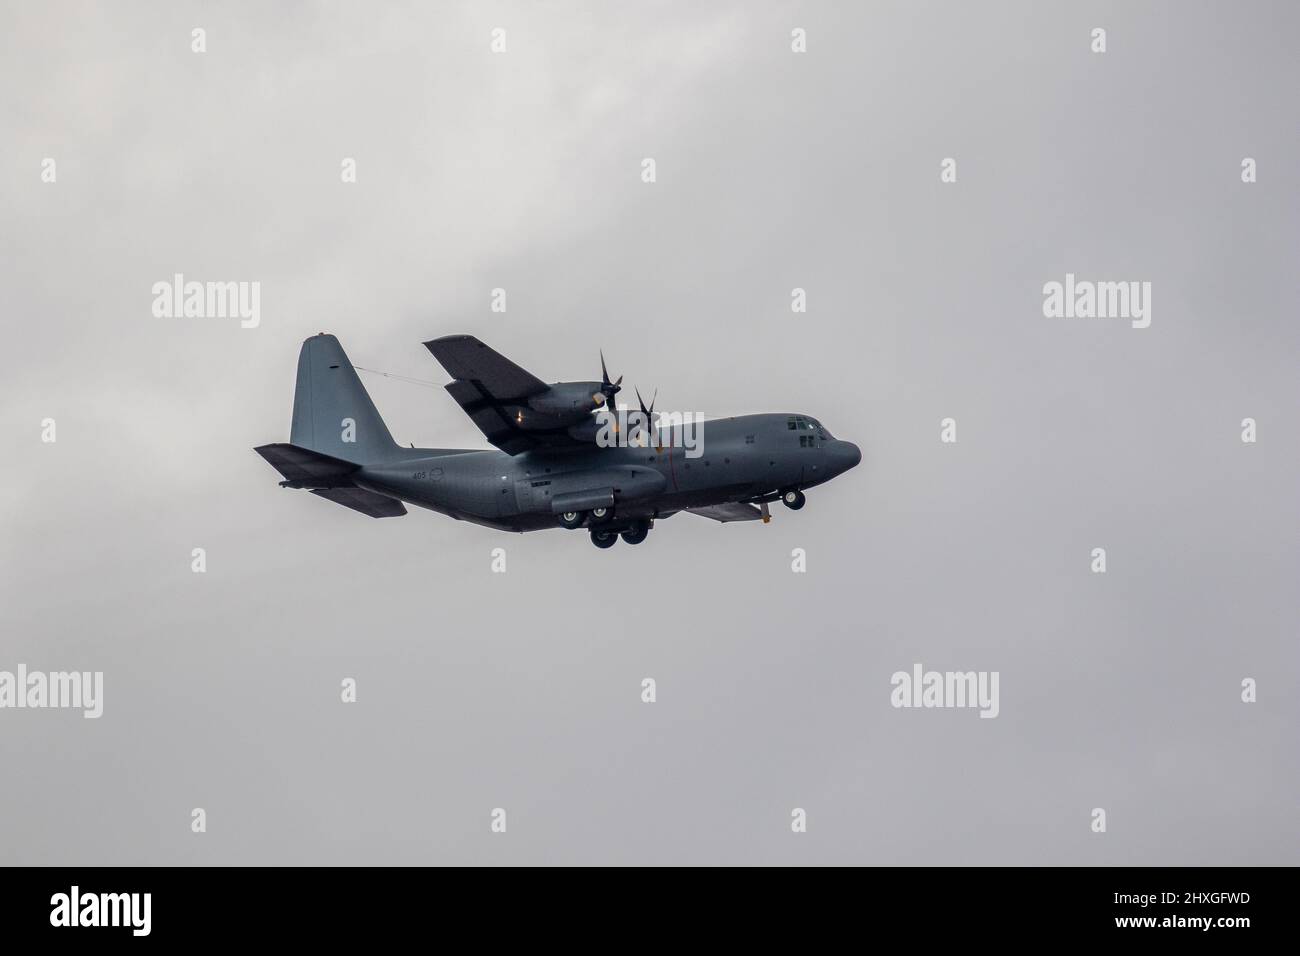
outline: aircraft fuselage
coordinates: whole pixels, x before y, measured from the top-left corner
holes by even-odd
[[[560,510],[589,510],[609,489],[617,525],[630,520],[663,517],[684,509],[741,501],[772,500],[780,490],[811,488],[840,474],[860,462],[860,450],[850,442],[835,439],[806,415],[763,414],[705,421],[700,427],[698,447],[689,451],[679,428],[667,430],[643,447],[599,447],[518,453],[445,449],[407,449],[400,459],[363,467],[353,480],[361,487],[456,518],[503,530],[519,532],[557,527]]]

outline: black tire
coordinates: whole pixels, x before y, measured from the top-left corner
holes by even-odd
[[[797,489],[790,489],[782,493],[782,501],[786,506],[792,510],[799,510],[806,504],[806,498],[803,492]]]
[[[649,529],[648,525],[643,522],[637,522],[634,526],[622,532],[621,536],[626,543],[630,545],[636,545],[642,543],[648,535]]]
[[[592,544],[601,549],[607,549],[613,546],[618,540],[618,534],[612,531],[602,531],[592,530],[591,537]]]
[[[613,515],[613,507],[593,508],[590,513],[592,524],[602,523],[608,521]]]
[[[585,517],[584,513],[579,511],[562,513],[559,517],[559,522],[561,526],[567,529],[575,529],[579,527],[584,523]]]

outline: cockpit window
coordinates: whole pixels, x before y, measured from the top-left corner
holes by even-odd
[[[814,432],[819,440],[823,442],[830,440],[834,440],[832,435],[817,420],[803,416],[788,416],[787,421],[787,429],[802,432]],[[813,447],[814,438],[811,434],[806,436],[801,435],[800,447]]]

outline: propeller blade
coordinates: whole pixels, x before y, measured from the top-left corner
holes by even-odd
[[[654,415],[654,405],[657,398],[657,388],[655,392],[649,407],[647,408],[643,398],[640,394],[638,389],[635,390],[637,396],[638,402],[643,419],[642,427],[646,436],[647,440],[653,436],[655,428],[656,422]]]
[[[602,376],[601,394],[604,396],[606,406],[612,407],[614,397],[621,389],[622,375],[615,381],[611,382],[603,354],[603,349],[600,353]]]

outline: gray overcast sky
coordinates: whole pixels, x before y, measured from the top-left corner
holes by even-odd
[[[105,713],[0,710],[0,861],[8,863],[1300,863],[1300,724],[1296,265],[1300,242],[1297,8],[1292,3],[671,3],[261,4],[0,3],[0,249],[8,358],[0,385],[0,420],[11,465],[0,491],[0,669],[103,670]],[[278,484],[252,446],[287,439],[297,347],[321,329],[337,334],[356,364],[444,382],[422,340],[473,332],[548,381],[598,376],[598,347],[628,382],[659,391],[661,407],[710,413],[802,410],[863,447],[864,463],[768,524],[721,526],[686,514],[660,524],[645,545],[599,552],[578,534],[505,535],[422,512],[377,522]],[[398,441],[486,448],[480,435],[443,391],[363,376]],[[1000,714],[891,708],[889,675],[918,661],[930,669],[1000,671]],[[192,279],[260,281],[262,321],[153,318],[151,284],[179,272]],[[1043,317],[1041,288],[1065,277],[1152,282],[1152,323]],[[492,807],[508,809],[508,834],[488,832]],[[490,573],[491,548],[507,548],[508,573]],[[508,290],[508,313],[488,311],[492,288]],[[807,289],[808,313],[790,313],[791,288]],[[190,573],[191,548],[207,549],[208,573]],[[808,833],[790,833],[791,808],[807,809]],[[1107,548],[1107,574],[1089,572],[1092,548]],[[339,702],[342,678],[358,680],[358,703]],[[342,157],[357,159],[358,183],[340,183]],[[959,442],[940,444],[939,420],[952,416]],[[641,678],[657,679],[658,702],[640,703]],[[1259,182],[1240,182],[1244,156],[1257,158]],[[938,164],[951,155],[959,181],[941,185]],[[208,833],[190,832],[191,808],[207,810]],[[1258,420],[1258,443],[1241,443],[1242,418]],[[1258,679],[1258,703],[1240,702],[1244,677]],[[489,52],[492,28],[507,30],[507,53]],[[807,53],[790,52],[792,28],[807,29]],[[1092,808],[1106,808],[1108,832],[1090,832]],[[794,547],[807,549],[808,573],[790,572]],[[1089,51],[1095,26],[1108,30],[1106,54]],[[657,183],[640,182],[642,158],[656,158]],[[190,52],[192,28],[207,30],[207,53]],[[40,182],[43,158],[57,160],[57,183]],[[57,443],[40,442],[45,417],[57,419]]]

